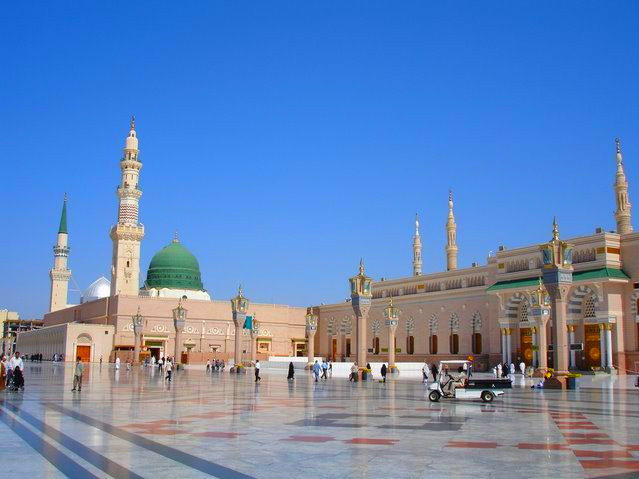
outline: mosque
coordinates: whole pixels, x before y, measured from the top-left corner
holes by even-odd
[[[65,195],[54,253],[54,265],[50,272],[51,286],[49,312],[44,315],[44,327],[33,334],[20,334],[18,349],[25,354],[41,353],[47,358],[62,353],[67,361],[79,356],[87,361],[112,360],[117,356],[124,360],[134,357],[135,345],[134,317],[142,317],[139,349],[141,356],[176,357],[191,362],[202,362],[209,358],[228,359],[234,355],[236,330],[241,334],[240,347],[246,358],[266,358],[270,355],[301,356],[306,355],[305,320],[306,308],[272,304],[250,304],[251,329],[235,328],[230,300],[213,300],[204,286],[198,260],[176,237],[166,246],[154,255],[149,265],[146,276],[140,288],[140,248],[145,235],[144,227],[138,220],[141,192],[139,185],[142,163],[139,157],[138,140],[133,118],[120,164],[121,182],[117,189],[119,202],[117,223],[110,230],[112,245],[111,281],[101,276],[83,292],[81,304],[68,305],[68,284],[71,277],[68,261],[70,251],[67,221],[67,199]],[[185,316],[185,323],[177,335],[174,312],[179,305]]]
[[[109,234],[113,243],[111,280],[101,277],[86,289],[78,306],[66,303],[70,276],[66,197],[64,201],[51,272],[50,312],[44,316],[44,328],[20,334],[17,347],[24,353],[63,354],[69,360],[79,355],[90,361],[132,357],[136,346],[135,321],[138,317],[140,356],[179,356],[187,362],[201,362],[211,357],[233,358],[240,349],[252,359],[276,356],[321,356],[336,361],[357,361],[360,367],[368,362],[412,363],[473,356],[476,370],[485,370],[498,362],[522,362],[535,367],[616,373],[639,369],[639,233],[633,232],[629,197],[620,142],[616,141],[615,215],[616,231],[608,232],[598,227],[592,234],[571,238],[560,238],[559,225],[554,221],[550,241],[512,249],[502,247],[483,264],[458,269],[458,250],[453,195],[449,193],[445,248],[447,271],[424,274],[422,268],[422,246],[418,218],[414,224],[412,276],[375,280],[366,276],[363,261],[357,274],[351,280],[351,297],[344,302],[306,308],[269,304],[250,304],[251,328],[245,329],[236,321],[230,300],[213,300],[205,289],[197,259],[177,238],[155,254],[140,288],[140,247],[146,231],[138,221],[140,198],[139,180],[141,168],[135,124],[132,120],[120,165],[118,221]],[[187,311],[180,327],[174,316],[179,307]]]

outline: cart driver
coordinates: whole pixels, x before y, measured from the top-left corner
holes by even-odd
[[[458,376],[451,378],[448,384],[448,393],[453,396],[455,395],[455,391],[457,387],[464,388],[466,379],[466,373],[461,365],[458,369]]]

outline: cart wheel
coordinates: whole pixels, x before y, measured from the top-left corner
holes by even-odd
[[[437,391],[431,391],[428,396],[430,401],[433,402],[438,402],[440,398],[441,397],[439,392]]]
[[[481,398],[483,402],[488,403],[492,402],[494,398],[494,394],[492,392],[488,391],[483,391],[481,394]]]

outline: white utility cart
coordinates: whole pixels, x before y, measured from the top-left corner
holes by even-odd
[[[512,383],[510,379],[503,379],[493,378],[479,379],[464,377],[457,372],[460,366],[467,375],[473,364],[467,360],[441,360],[439,366],[440,373],[437,376],[437,380],[429,386],[429,393],[428,397],[430,401],[436,402],[443,398],[446,399],[480,399],[485,402],[492,402],[495,397],[503,395],[505,389],[512,389]],[[453,392],[451,392],[451,384],[457,380],[457,384]],[[461,382],[460,375],[463,379],[463,385]]]

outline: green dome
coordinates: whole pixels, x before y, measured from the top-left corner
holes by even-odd
[[[189,251],[176,240],[175,240],[153,256],[148,270],[145,284],[146,288],[162,288],[196,290],[204,290],[198,261]]]

